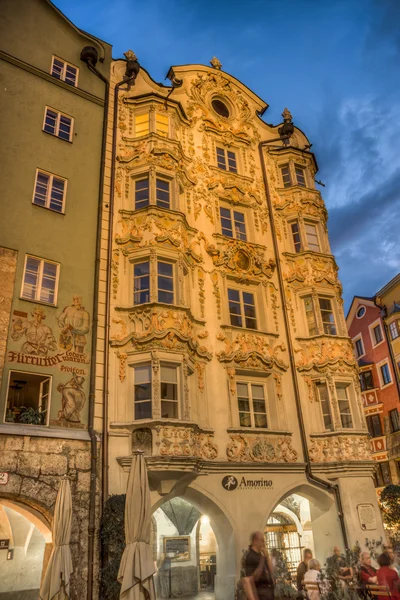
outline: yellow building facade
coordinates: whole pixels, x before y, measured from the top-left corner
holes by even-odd
[[[374,469],[360,396],[357,368],[344,319],[338,270],[329,245],[326,207],[314,182],[317,166],[308,138],[294,124],[287,108],[280,126],[269,126],[261,117],[268,105],[238,80],[223,71],[219,60],[213,59],[210,66],[190,65],[170,68],[170,87],[156,83],[129,52],[126,61],[118,60],[112,64],[107,164],[100,300],[99,338],[105,342],[98,352],[99,375],[96,402],[96,430],[104,430],[104,494],[124,493],[133,449],[145,451],[155,513],[167,502],[181,497],[206,517],[216,537],[216,600],[231,599],[240,575],[240,559],[251,531],[276,526],[270,515],[286,515],[300,534],[299,549],[306,538],[322,563],[334,546],[384,536],[372,477]],[[309,517],[301,520],[289,506],[294,497],[307,501]],[[161,520],[153,522],[156,561],[163,552]],[[109,389],[101,387],[104,367]]]

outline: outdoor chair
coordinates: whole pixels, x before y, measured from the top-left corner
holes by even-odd
[[[392,597],[389,589],[388,586],[382,585],[367,584],[366,587],[367,593],[373,598],[383,598],[391,600]]]

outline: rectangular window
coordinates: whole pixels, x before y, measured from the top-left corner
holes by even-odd
[[[163,114],[159,113],[156,113],[155,127],[156,133],[164,137],[168,137],[169,132],[169,128],[168,115]]]
[[[246,229],[244,215],[245,214],[222,207],[220,207],[220,215],[222,234],[229,237],[234,238],[241,240],[246,241]]]
[[[179,418],[178,401],[178,386],[177,367],[165,364],[161,364],[160,374],[161,380],[161,418],[177,419]]]
[[[158,276],[158,302],[173,304],[174,300],[173,272],[173,264],[159,261],[157,262]]]
[[[317,386],[322,415],[324,423],[324,427],[326,431],[333,431],[333,424],[332,420],[330,402],[328,388],[325,383],[319,383]]]
[[[360,338],[356,340],[355,344],[355,348],[357,357],[364,355],[364,350],[363,343],[361,338]]]
[[[391,475],[390,471],[389,462],[378,462],[377,465],[377,469],[374,474],[375,482],[376,487],[382,487],[391,484]]]
[[[243,291],[234,289],[228,289],[228,298],[230,318],[231,325],[251,329],[257,329],[256,313],[254,297],[253,293]]]
[[[149,113],[145,113],[143,114],[135,115],[135,137],[139,137],[144,136],[149,134],[150,127],[149,122]]]
[[[235,152],[229,151],[222,148],[217,147],[216,150],[217,164],[218,168],[232,172],[237,173],[237,167],[236,156]]]
[[[156,177],[156,202],[157,206],[168,209],[170,208],[170,183],[167,181]]]
[[[35,205],[47,208],[60,213],[64,212],[64,205],[66,190],[66,180],[45,172],[37,170],[33,202]]]
[[[149,206],[149,179],[147,176],[146,178],[140,179],[135,181],[135,210],[136,210]]]
[[[375,345],[379,344],[383,339],[381,326],[379,324],[373,327],[373,334],[375,342]]]
[[[71,141],[72,137],[73,122],[73,118],[52,109],[46,107],[45,112],[45,117],[43,127],[44,131],[67,141]]]
[[[324,333],[328,335],[335,335],[337,334],[334,317],[331,300],[327,298],[323,298],[319,297],[318,302],[319,300],[319,306],[323,327]]]
[[[392,432],[396,432],[400,430],[400,417],[399,413],[397,409],[392,409],[394,410],[389,411],[389,415],[390,419],[391,427]]]
[[[284,188],[291,187],[292,184],[290,170],[289,164],[285,164],[287,165],[283,165],[279,168],[281,169],[281,174]]]
[[[240,427],[244,427],[267,428],[267,420],[264,387],[263,385],[243,382],[237,382],[237,391]]]
[[[361,391],[366,391],[375,388],[373,378],[372,371],[365,371],[360,373],[360,379]]]
[[[382,436],[383,434],[381,422],[379,415],[371,415],[366,417],[366,419],[368,430],[370,434],[373,438]]]
[[[51,384],[52,378],[47,375],[42,375],[18,371],[10,371],[7,397],[6,422],[36,425],[46,425],[48,418],[48,414],[51,390]]]
[[[380,368],[382,380],[383,385],[386,385],[392,382],[391,377],[389,367],[387,363],[386,363],[382,365],[381,364]]]
[[[395,338],[399,337],[399,332],[398,327],[396,322],[392,322],[391,324],[390,322],[389,328],[392,340],[397,339]]]
[[[150,269],[149,260],[144,262],[134,264],[134,305],[139,304],[146,303],[150,302],[150,282],[149,267]]]
[[[134,367],[134,416],[135,420],[152,418],[152,394],[151,371],[151,364],[149,363]]]
[[[347,391],[348,387],[341,384],[336,384],[336,391],[341,422],[342,428],[352,428],[353,426],[349,400]]]
[[[298,253],[302,251],[301,237],[300,234],[299,225],[298,221],[296,221],[290,224],[295,252]]]
[[[313,302],[311,295],[303,298],[304,302],[308,332],[311,337],[318,334],[316,319]]]
[[[51,71],[52,76],[65,82],[72,86],[76,87],[77,85],[79,69],[73,65],[63,60],[53,56]]]
[[[26,254],[23,282],[21,297],[27,299],[52,304],[56,303],[59,268],[59,264],[41,259]]]
[[[320,252],[320,247],[316,225],[311,223],[305,222],[304,227],[305,225],[305,230],[307,242],[307,246],[309,250],[316,252]]]
[[[299,165],[295,165],[295,170],[297,185],[304,187],[306,187],[305,169]]]

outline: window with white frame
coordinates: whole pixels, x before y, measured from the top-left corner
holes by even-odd
[[[363,345],[363,342],[361,337],[359,337],[359,338],[355,340],[355,349],[357,358],[358,358],[364,355],[365,353]]]
[[[10,371],[9,376],[5,420],[5,422],[35,425],[46,425],[48,421],[49,406],[50,402],[52,377],[48,375],[19,371]]]
[[[290,187],[292,186],[292,182],[290,166],[289,164],[285,164],[280,166],[281,175],[284,189],[285,188]]]
[[[67,183],[66,179],[57,176],[37,169],[34,193],[32,201],[35,205],[50,209],[56,212],[63,213],[64,211]]]
[[[162,112],[151,112],[147,111],[143,113],[136,114],[134,118],[134,133],[135,137],[140,137],[148,135],[150,132],[155,133],[163,137],[169,137],[169,115]]]
[[[244,241],[247,239],[246,232],[245,215],[239,211],[238,211],[220,206],[220,218],[222,234],[229,237],[238,239]]]
[[[393,340],[400,336],[398,325],[396,321],[393,322],[389,324],[389,329],[391,337],[392,341]]]
[[[308,249],[315,252],[320,252],[320,245],[318,236],[317,225],[309,221],[305,221],[304,224],[305,231],[307,244]]]
[[[321,382],[316,385],[318,394],[324,426],[325,431],[333,431],[333,424],[331,408],[329,393],[327,383]]]
[[[267,420],[265,388],[263,384],[242,381],[238,381],[236,385],[238,403],[239,421],[241,427],[266,428],[268,427]]]
[[[59,264],[48,260],[38,258],[30,255],[26,255],[25,262],[21,297],[25,299],[52,304],[56,304],[59,272]]]
[[[336,383],[336,392],[338,404],[341,423],[342,428],[353,428],[353,423],[351,411],[350,402],[348,395],[349,385],[341,383]]]
[[[392,380],[389,366],[387,362],[386,362],[379,365],[380,376],[381,380],[381,387],[383,387],[392,383]]]
[[[171,209],[172,205],[173,189],[175,189],[173,181],[159,173],[147,173],[142,175],[138,175],[134,181],[134,201],[135,211],[151,205],[154,205],[160,208]]]
[[[302,246],[300,230],[299,223],[298,221],[291,222],[290,225],[291,230],[294,249],[296,253],[298,253],[302,251]]]
[[[296,181],[297,185],[304,187],[306,187],[306,181],[305,168],[299,165],[295,164],[294,167],[296,177]]]
[[[46,106],[43,127],[44,131],[50,134],[66,141],[72,141],[73,125],[73,118],[67,115]]]
[[[378,324],[371,327],[372,331],[373,343],[374,346],[379,344],[379,343],[383,341],[382,329],[381,328],[380,324]]]
[[[237,173],[237,166],[236,153],[232,151],[222,148],[216,146],[216,151],[217,165],[220,169],[235,173]]]
[[[230,322],[232,326],[242,327],[250,329],[257,329],[256,309],[255,304],[255,298],[253,293],[242,290],[234,289],[228,289],[228,299]]]
[[[155,389],[160,389],[160,400],[160,417],[163,419],[180,419],[180,413],[179,382],[180,366],[165,362],[160,362],[160,369],[153,373],[151,361],[134,366],[134,419],[138,420],[154,418],[154,401],[155,403],[154,393]],[[157,385],[153,380],[155,376],[157,379]]]
[[[319,296],[314,300],[312,296],[303,296],[308,332],[310,336],[321,334],[323,333],[327,335],[337,335],[337,331],[335,322],[335,318],[333,310],[332,300],[330,298]],[[322,325],[322,331],[319,330],[316,315],[318,310]]]
[[[157,289],[153,291],[153,297],[154,301],[170,304],[174,304],[174,281],[175,277],[174,272],[174,263],[159,259],[154,266],[149,260],[144,260],[139,262],[135,262],[133,266],[134,281],[133,292],[134,305],[151,302],[152,295],[150,287],[151,273],[151,268],[156,268],[156,273]]]
[[[78,78],[79,68],[57,57],[53,56],[51,70],[51,75],[56,78],[65,82],[72,86],[76,87],[78,82]]]

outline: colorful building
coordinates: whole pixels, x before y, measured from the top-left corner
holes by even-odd
[[[377,490],[391,483],[397,484],[400,480],[399,462],[400,458],[399,436],[400,426],[399,404],[400,400],[399,372],[400,352],[399,341],[400,279],[398,275],[373,297],[355,296],[346,319],[349,333],[352,339],[360,371],[360,383],[365,415],[370,436],[373,456],[377,464],[375,479]]]
[[[171,565],[170,594],[194,594],[210,574],[217,600],[232,599],[240,576],[240,560],[251,530],[263,529],[270,546],[284,550],[293,569],[305,545],[311,546],[322,563],[334,546],[384,536],[373,480],[374,466],[360,393],[357,366],[344,318],[338,270],[329,245],[326,208],[314,181],[318,166],[306,135],[294,125],[290,111],[283,110],[283,123],[272,127],[261,118],[269,106],[234,76],[225,73],[216,57],[207,65],[174,66],[168,72],[169,87],[155,82],[129,50],[124,60],[113,61],[111,72],[110,121],[106,175],[111,184],[104,203],[109,204],[111,229],[104,229],[102,255],[110,270],[100,292],[100,313],[109,312],[110,333],[103,364],[108,371],[107,403],[103,495],[124,493],[133,449],[145,451],[152,491],[154,556],[160,568],[158,586],[167,586],[165,560]],[[202,535],[195,523],[210,526],[217,542],[202,549]]]
[[[0,550],[1,573],[0,590],[27,599],[37,597],[45,554],[44,567],[51,547],[51,522],[60,476],[69,475],[73,493],[73,532],[71,545],[74,565],[72,588],[75,598],[84,598],[91,551],[95,543],[93,530],[88,532],[88,524],[95,508],[95,494],[90,504],[91,452],[96,456],[96,441],[91,423],[94,410],[92,358],[94,347],[92,333],[97,311],[96,248],[99,234],[98,217],[101,213],[103,134],[105,120],[106,86],[93,70],[106,77],[110,71],[111,48],[108,44],[78,29],[48,0],[4,0],[0,7],[1,132],[0,249],[0,529],[13,557],[7,561],[8,553]]]

